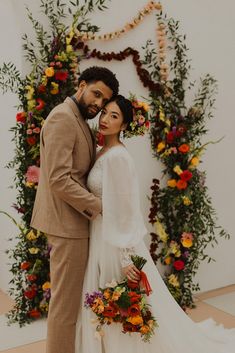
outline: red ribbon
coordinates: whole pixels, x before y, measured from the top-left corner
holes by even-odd
[[[146,273],[142,271],[140,271],[140,283],[141,287],[143,287],[145,291],[147,296],[149,296],[150,293],[151,295],[152,290],[147,277]]]

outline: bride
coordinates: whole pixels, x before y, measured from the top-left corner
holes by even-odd
[[[151,311],[158,323],[159,327],[155,329],[155,334],[151,339],[150,343],[143,342],[138,333],[126,334],[121,333],[121,325],[113,324],[104,327],[104,337],[95,337],[96,324],[91,322],[95,317],[91,310],[85,308],[82,302],[77,324],[76,345],[76,353],[198,353],[235,353],[235,329],[226,330],[209,320],[200,324],[195,324],[178,305],[170,294],[154,264],[143,240],[146,230],[141,212],[136,171],[131,157],[119,138],[120,132],[129,128],[133,118],[132,105],[130,101],[119,95],[106,105],[100,116],[99,125],[99,130],[104,137],[104,145],[97,155],[97,159],[88,177],[88,186],[93,193],[102,198],[103,212],[91,223],[90,232],[90,243],[89,258],[83,288],[83,303],[86,294],[102,288],[113,279],[119,281],[126,277],[133,281],[137,281],[139,277],[139,272],[132,262],[130,257],[134,254],[144,257],[147,261],[144,269],[152,288],[152,294],[148,297],[148,301],[151,306]]]

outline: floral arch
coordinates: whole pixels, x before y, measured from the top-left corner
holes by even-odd
[[[26,33],[23,37],[23,45],[26,59],[31,65],[32,71],[23,79],[13,63],[4,64],[0,69],[0,86],[3,92],[10,90],[18,95],[20,103],[15,125],[12,129],[16,146],[15,158],[7,165],[16,170],[15,185],[18,192],[15,208],[21,215],[21,225],[17,224],[14,219],[8,215],[19,228],[18,242],[15,248],[9,250],[9,255],[13,260],[11,268],[12,276],[10,294],[15,298],[15,307],[9,314],[9,321],[22,325],[35,319],[47,315],[50,296],[49,251],[45,235],[30,228],[30,222],[37,185],[40,165],[39,138],[42,125],[48,114],[53,107],[75,92],[80,61],[94,57],[102,61],[123,60],[131,56],[139,78],[149,90],[148,102],[150,107],[151,122],[150,137],[153,157],[162,162],[164,178],[160,186],[158,179],[153,179],[149,220],[152,226],[150,251],[155,264],[158,260],[167,267],[164,279],[173,296],[183,308],[194,305],[193,292],[200,287],[192,281],[201,260],[212,260],[205,252],[207,244],[217,244],[217,236],[230,237],[225,231],[216,225],[216,217],[205,183],[205,173],[198,169],[201,156],[206,146],[201,144],[201,137],[207,132],[206,121],[211,118],[216,90],[216,80],[208,74],[201,79],[199,88],[188,108],[185,102],[186,91],[194,86],[189,80],[190,62],[187,56],[186,37],[179,34],[179,23],[162,12],[162,4],[151,1],[128,23],[123,28],[104,35],[98,35],[98,27],[90,23],[86,16],[94,10],[106,11],[105,0],[88,0],[81,6],[77,0],[71,1],[68,8],[61,1],[41,0],[41,8],[49,21],[51,33],[46,32],[43,27],[27,8],[27,12],[36,35],[36,43],[31,43]],[[130,47],[119,52],[101,53],[98,49],[89,49],[89,41],[100,40],[110,40],[125,35],[127,31],[132,30],[141,22],[143,18],[153,11],[156,11],[157,48],[152,41],[147,40],[141,53]],[[64,17],[72,17],[70,29],[64,23]]]

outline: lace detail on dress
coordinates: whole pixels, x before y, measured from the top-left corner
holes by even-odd
[[[131,264],[132,264],[131,256],[134,255],[136,255],[134,248],[135,247],[130,247],[132,248],[120,248],[120,260],[122,267],[125,267]]]

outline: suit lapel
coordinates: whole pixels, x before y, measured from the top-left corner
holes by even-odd
[[[77,121],[81,128],[83,132],[85,137],[88,144],[90,156],[93,163],[94,158],[94,154],[95,148],[92,133],[89,126],[83,118],[75,102],[69,97],[68,96],[65,100],[65,104],[66,102],[71,108],[73,112],[76,117]]]

